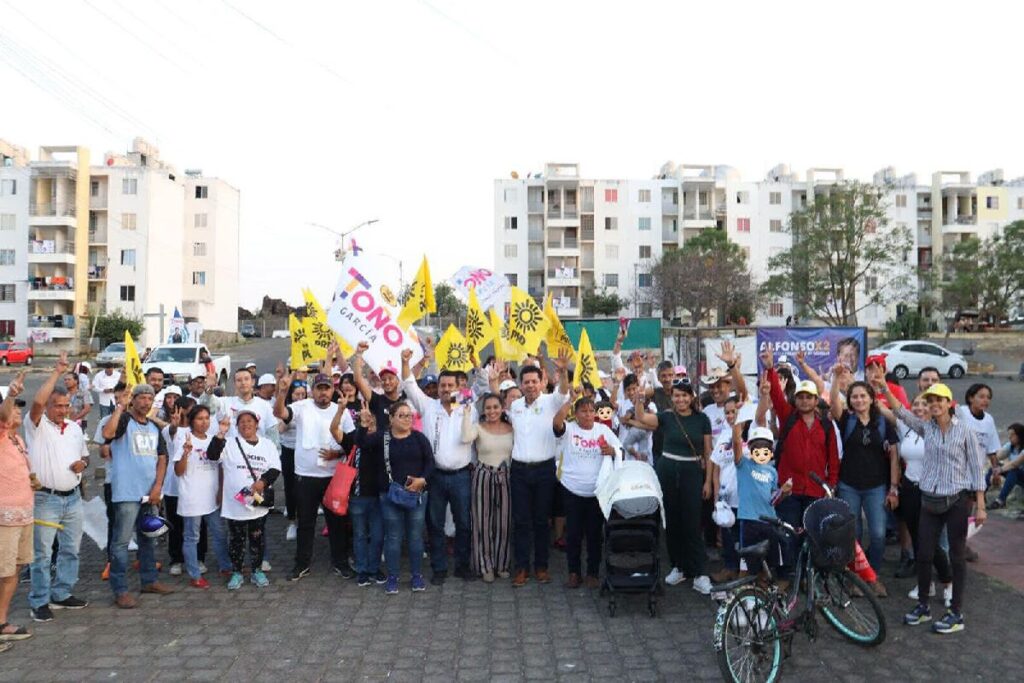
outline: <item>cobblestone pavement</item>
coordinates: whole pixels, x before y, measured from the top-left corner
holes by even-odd
[[[53,623],[30,624],[24,583],[18,589],[10,617],[32,628],[35,635],[0,656],[0,681],[59,680],[438,680],[719,680],[711,639],[715,605],[685,584],[667,589],[658,618],[649,618],[642,598],[620,600],[616,618],[608,617],[607,602],[594,591],[564,589],[565,561],[562,553],[553,552],[554,582],[548,585],[531,584],[515,591],[506,580],[490,584],[449,579],[445,586],[412,595],[405,581],[398,596],[385,596],[380,587],[363,588],[328,573],[326,539],[318,538],[313,574],[294,584],[282,577],[291,565],[292,543],[285,542],[283,517],[273,516],[269,524],[273,585],[260,591],[248,583],[238,592],[229,593],[218,578],[208,592],[188,588],[183,578],[162,577],[179,591],[169,596],[142,595],[139,608],[125,612],[112,607],[109,586],[100,580],[102,554],[89,538],[83,540],[82,578],[76,593],[92,603],[82,611],[57,611]],[[890,632],[882,647],[868,650],[844,642],[820,619],[822,636],[814,644],[799,636],[783,670],[788,681],[964,680],[1024,680],[1024,661],[1014,654],[1024,649],[1024,595],[972,571],[965,610],[968,628],[960,634],[940,636],[900,625],[900,616],[912,603],[896,596],[884,601]],[[912,582],[886,578],[892,595],[905,595]]]

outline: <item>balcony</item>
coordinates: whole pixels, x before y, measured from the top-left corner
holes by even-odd
[[[89,206],[90,210],[107,210],[107,198],[105,194],[100,196],[94,196],[90,197],[90,204]]]
[[[667,229],[663,228],[662,233],[662,243],[668,243],[677,244],[678,242],[679,234],[677,230]]]
[[[550,204],[547,211],[547,217],[550,219],[558,219],[562,217],[561,210],[561,206],[558,204]]]
[[[528,213],[544,213],[543,201],[530,201],[528,204]]]
[[[552,296],[552,304],[559,317],[567,318],[580,316],[580,300],[575,297],[564,297]]]
[[[594,241],[594,228],[582,228],[581,231],[581,235],[580,239],[585,242],[588,241]]]
[[[106,227],[100,228],[90,228],[88,237],[90,245],[105,245],[107,242],[108,236]]]
[[[106,280],[107,274],[107,265],[89,264],[88,269],[88,281],[102,281]]]
[[[29,316],[28,325],[28,337],[36,342],[45,342],[54,339],[67,339],[74,338],[76,334],[76,326],[75,315],[55,315],[51,316]]]
[[[547,270],[547,286],[578,287],[580,284],[580,278],[579,271],[573,268],[570,267],[566,268],[556,268]]]
[[[56,277],[30,277],[27,295],[28,300],[53,301],[75,301],[73,278]]]
[[[567,204],[564,211],[563,216],[565,218],[578,218],[578,209],[577,205],[573,204]]]
[[[668,202],[663,201],[662,206],[662,214],[671,215],[678,215],[679,211],[679,207],[678,203]]]
[[[47,264],[75,264],[75,243],[70,241],[57,244],[55,240],[30,240],[28,250],[28,263]]]
[[[533,242],[544,242],[544,232],[543,228],[539,227],[533,227],[531,226],[528,232],[528,241]]]
[[[62,202],[50,201],[52,202],[36,203],[30,204],[30,216],[37,217],[53,217],[57,216],[64,217],[74,217],[76,214],[76,208],[74,202]]]

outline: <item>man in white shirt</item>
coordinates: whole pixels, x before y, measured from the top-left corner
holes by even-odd
[[[552,422],[557,412],[568,399],[568,355],[562,352],[555,361],[558,375],[558,386],[554,394],[542,394],[542,370],[534,365],[521,368],[519,379],[523,396],[512,403],[507,413],[514,430],[514,438],[510,481],[511,487],[514,555],[516,570],[512,586],[520,587],[526,584],[529,575],[531,540],[533,545],[535,578],[540,583],[550,583],[548,563],[550,541],[548,524],[557,480],[555,466],[556,441],[552,428]],[[491,389],[496,393],[499,373],[495,372],[490,378]]]
[[[438,398],[432,400],[420,388],[408,365],[412,352],[406,349],[402,354],[402,375],[405,394],[422,417],[422,431],[431,443],[435,465],[428,479],[429,490],[427,520],[430,537],[430,548],[433,585],[442,585],[447,575],[447,559],[445,529],[446,509],[450,503],[455,526],[455,577],[469,580],[473,578],[470,572],[471,506],[471,479],[472,445],[461,440],[461,429],[465,413],[469,412],[471,422],[480,420],[470,390],[463,401],[456,403],[457,376],[454,372],[442,370],[438,379]]]
[[[94,377],[91,385],[96,394],[101,418],[113,413],[115,403],[114,394],[114,388],[121,380],[121,373],[116,370],[113,363],[102,363],[102,371],[97,373]]]
[[[54,369],[35,397],[24,426],[30,464],[42,488],[35,491],[34,514],[36,519],[63,526],[59,528],[37,524],[34,531],[34,558],[31,568],[31,589],[28,597],[32,618],[39,622],[52,621],[52,609],[82,609],[89,603],[72,595],[79,573],[79,553],[83,527],[83,506],[79,487],[82,472],[88,465],[88,452],[81,428],[68,419],[70,400],[65,388],[56,384],[68,369],[66,353],[62,352]],[[59,546],[55,578],[51,583],[50,564],[53,541],[56,534]]]
[[[218,421],[226,415],[231,418],[231,427],[226,438],[230,440],[238,435],[236,421],[238,412],[244,408],[251,410],[259,416],[259,435],[270,439],[276,443],[279,439],[274,433],[278,432],[278,420],[274,415],[274,410],[270,404],[255,394],[255,381],[251,372],[245,368],[239,368],[234,372],[235,395],[223,398],[220,402],[220,410],[218,414]]]

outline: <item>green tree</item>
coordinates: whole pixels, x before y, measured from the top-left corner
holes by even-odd
[[[1024,221],[1017,221],[1008,225],[1000,232],[984,240],[973,237],[957,242],[951,250],[944,254],[942,266],[942,305],[954,317],[962,311],[976,309],[984,316],[990,315],[997,321],[1007,317],[1011,309],[1016,307],[1024,294]]]
[[[604,291],[597,291],[593,289],[584,290],[582,297],[582,313],[583,317],[604,316],[617,316],[621,310],[629,306],[629,300],[621,297],[616,293]]]
[[[903,313],[885,323],[885,332],[883,338],[886,342],[890,341],[920,339],[928,333],[929,321],[923,314],[915,310],[911,310]]]
[[[138,340],[143,332],[144,325],[142,319],[126,315],[120,310],[115,310],[114,312],[98,316],[93,316],[90,320],[90,328],[94,329],[93,336],[100,340],[101,347],[111,343],[123,341],[125,331],[129,332],[134,339]]]
[[[758,300],[758,292],[753,283],[744,252],[740,246],[729,241],[724,230],[708,229],[687,240],[681,248],[665,252],[651,267],[652,283],[647,297],[650,302],[661,309],[663,317],[671,320],[680,308],[688,312],[693,326],[698,325],[715,312],[720,323],[741,318],[752,319]]]
[[[855,182],[838,184],[814,196],[813,201],[793,211],[785,228],[792,236],[792,246],[769,259],[769,277],[761,289],[765,295],[790,297],[796,302],[801,316],[818,318],[832,325],[856,325],[858,312],[872,304],[884,305],[905,300],[912,290],[912,269],[906,265],[911,237],[909,229],[902,225],[889,226],[880,188]],[[869,276],[876,285],[865,291]]]

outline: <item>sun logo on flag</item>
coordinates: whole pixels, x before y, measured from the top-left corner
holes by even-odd
[[[465,346],[459,343],[454,343],[449,346],[446,365],[460,366],[467,353]]]
[[[540,323],[539,318],[534,309],[529,302],[521,302],[516,304],[513,313],[515,319],[518,327],[524,331],[533,332],[537,330]]]
[[[483,322],[475,312],[471,312],[467,317],[466,326],[466,336],[472,340],[476,340],[482,338],[484,334]]]
[[[580,377],[582,382],[586,382],[593,385],[593,379],[591,376],[591,365],[595,362],[592,356],[588,354],[581,354],[579,359]]]

